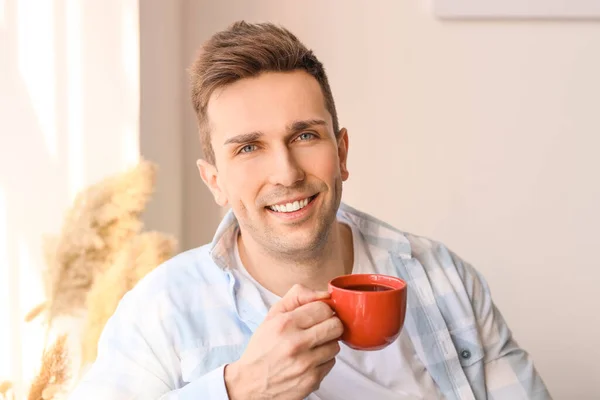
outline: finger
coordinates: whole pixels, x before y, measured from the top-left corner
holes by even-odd
[[[321,301],[314,301],[312,302],[301,306],[292,311],[291,313],[297,327],[301,329],[307,329],[332,317],[334,313],[328,305]]]
[[[339,339],[342,336],[344,329],[342,322],[336,317],[332,317],[301,332],[302,339],[308,348],[313,348],[328,342]]]
[[[292,311],[301,306],[319,299],[327,298],[329,297],[329,293],[325,291],[315,291],[307,288],[299,284],[296,284],[288,291],[282,299],[272,306],[267,316],[270,316],[279,313],[283,313]]]
[[[336,357],[340,350],[340,344],[336,341],[331,341],[301,354],[298,359],[299,365],[305,366],[306,369],[314,369],[325,364],[329,362]]]
[[[336,361],[335,357],[322,364],[317,367],[318,375],[320,379],[321,382],[333,368],[336,362]]]
[[[307,383],[311,386],[309,391],[313,392],[318,390],[320,386],[322,381],[325,377],[332,369],[335,365],[336,361],[335,357],[334,357],[316,366],[310,367],[310,379]]]
[[[331,341],[326,343],[311,350],[310,355],[313,361],[313,365],[320,366],[330,361],[336,357],[340,350],[340,346],[338,341]]]

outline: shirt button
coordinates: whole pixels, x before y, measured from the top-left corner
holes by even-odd
[[[466,360],[467,358],[468,360],[471,356],[471,352],[470,351],[465,349],[466,350],[462,350],[461,355],[462,358]]]

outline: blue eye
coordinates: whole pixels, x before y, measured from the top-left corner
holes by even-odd
[[[314,138],[315,138],[315,136],[314,134],[309,132],[305,132],[298,136],[298,139],[302,141],[310,140]]]
[[[256,145],[246,145],[240,149],[239,153],[249,153],[255,150],[256,149]]]

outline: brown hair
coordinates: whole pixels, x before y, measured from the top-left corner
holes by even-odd
[[[225,30],[214,34],[202,47],[201,52],[190,68],[192,104],[197,115],[201,144],[205,159],[212,164],[216,163],[212,146],[206,112],[210,96],[216,90],[244,78],[253,77],[265,72],[285,72],[297,70],[304,70],[314,77],[318,82],[324,95],[325,105],[332,117],[334,133],[337,135],[339,131],[338,120],[333,97],[323,65],[312,52],[288,30],[270,23],[251,24],[244,21],[238,21]]]

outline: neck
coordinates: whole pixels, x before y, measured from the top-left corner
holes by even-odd
[[[354,256],[353,257],[352,234],[350,227],[336,220],[323,247],[308,257],[302,257],[301,261],[288,257],[279,257],[261,250],[259,246],[251,240],[246,240],[243,234],[238,235],[238,247],[241,260],[249,274],[266,289],[279,296],[283,296],[295,284],[300,284],[314,290],[327,290],[327,283],[332,279],[340,275],[348,274],[352,272]]]

